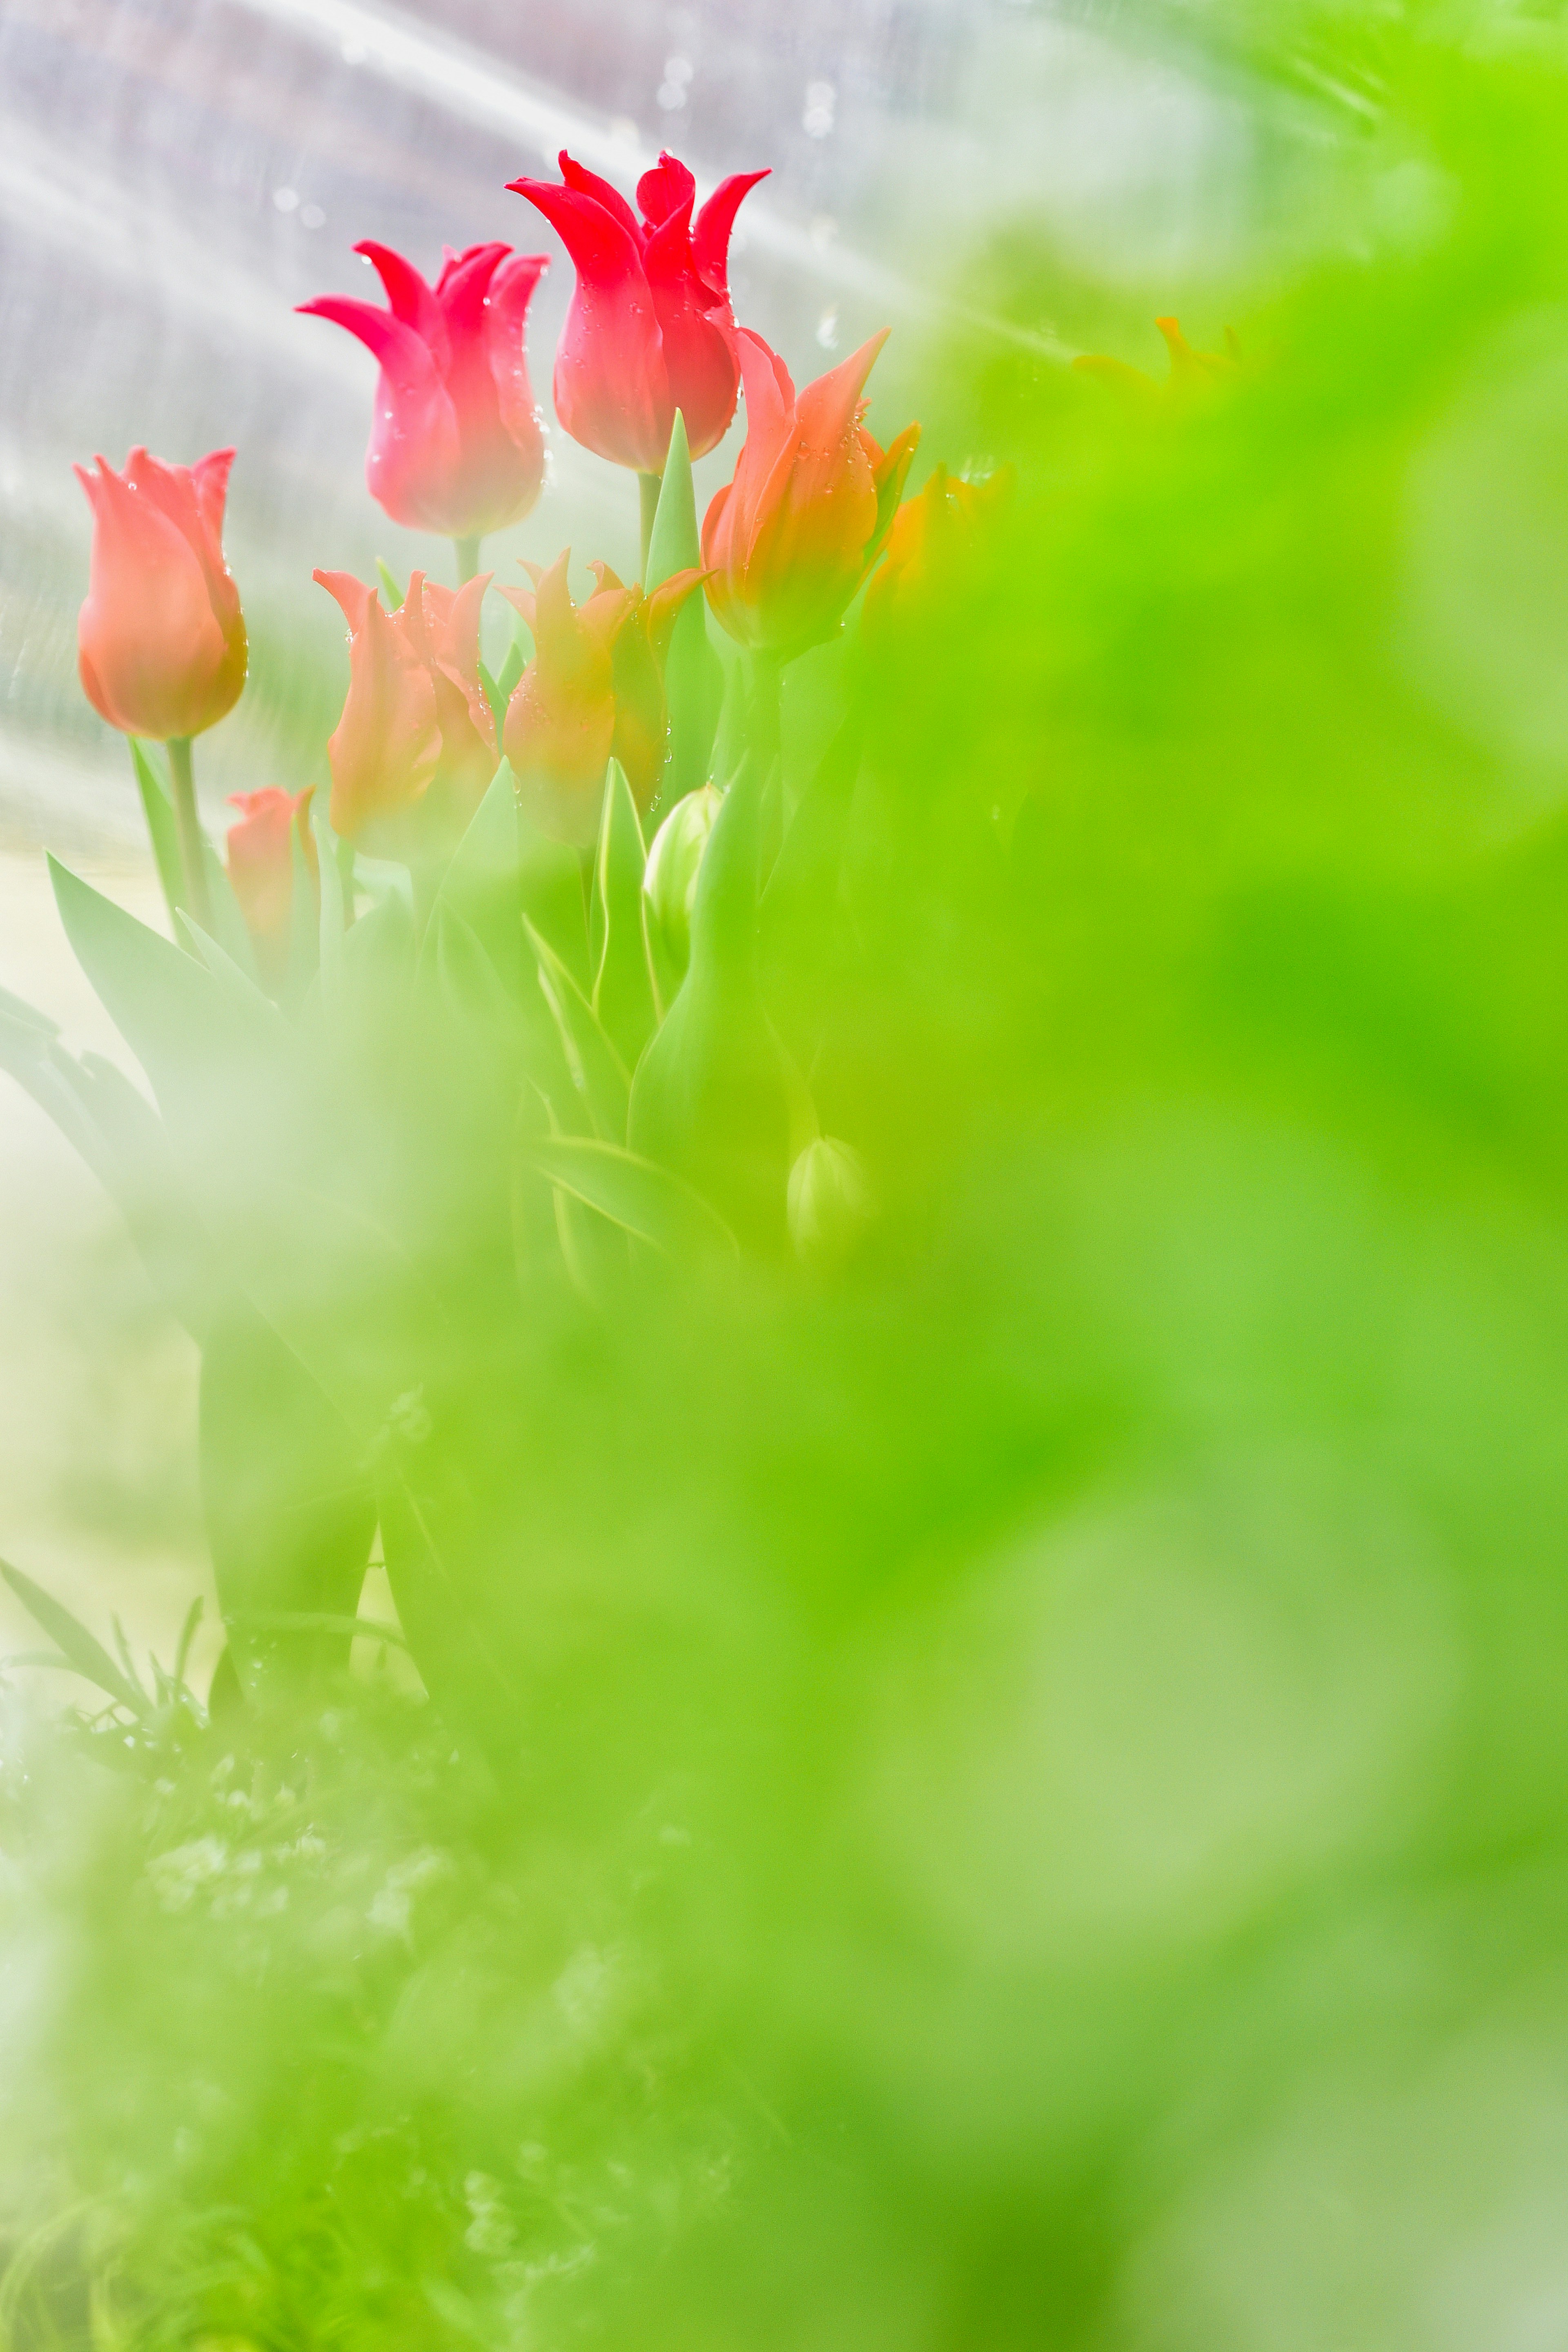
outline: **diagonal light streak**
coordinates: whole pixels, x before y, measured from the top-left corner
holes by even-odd
[[[633,177],[657,162],[656,152],[530,80],[486,53],[368,0],[226,0],[226,4],[265,19],[410,95],[433,103],[473,125],[519,144],[552,163],[562,146],[608,176]],[[776,211],[759,192],[748,197],[743,219],[746,243],[810,279],[854,292],[907,318],[967,326],[1053,359],[1066,355],[1057,341],[945,298],[836,239],[825,246]],[[700,188],[711,189],[719,175],[693,165]]]

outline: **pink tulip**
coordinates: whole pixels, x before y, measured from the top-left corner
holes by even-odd
[[[420,836],[451,841],[461,835],[499,763],[495,721],[478,674],[479,611],[490,575],[477,576],[455,593],[413,574],[403,606],[391,615],[382,610],[378,592],[347,573],[317,571],[313,576],[339,602],[350,625],[350,683],[341,719],[328,745],[332,783],[329,814],[333,830],[342,837],[382,845],[396,856],[408,845],[411,817]]]
[[[88,698],[106,721],[127,734],[167,740],[191,738],[224,718],[239,697],[246,675],[247,644],[237,590],[225,562],[221,541],[226,488],[234,450],[213,452],[193,467],[165,465],[140,446],[131,450],[122,477],[97,457],[98,474],[76,467],[93,512],[89,589],[78,620],[78,671]]]
[[[490,242],[455,255],[450,248],[434,290],[410,263],[382,244],[363,242],[354,249],[373,262],[387,292],[390,309],[332,295],[298,307],[305,312],[338,322],[367,345],[382,365],[366,470],[370,491],[395,522],[465,541],[505,528],[527,515],[539,496],[545,466],[542,433],[527,372],[524,339],[528,307],[549,257],[515,256],[507,245]]]
[[[735,215],[745,195],[767,173],[731,175],[693,217],[695,184],[689,169],[667,153],[637,184],[642,219],[612,184],[577,164],[563,151],[559,159],[564,184],[524,178],[509,184],[536,205],[559,235],[577,269],[576,283],[556,359],[553,395],[559,422],[573,438],[608,460],[652,476],[664,473],[676,408],[682,410],[692,457],[699,457],[718,444],[734,416],[739,381],[735,324],[727,287],[727,252]]]
[[[732,483],[717,491],[704,520],[702,544],[709,602],[721,625],[742,646],[787,658],[831,636],[886,541],[918,439],[919,425],[907,425],[884,452],[862,427],[864,383],[886,337],[886,329],[797,395],[785,366],[758,335],[740,330],[739,355],[746,393],[747,432]]]
[[[317,852],[308,818],[313,786],[293,795],[277,786],[230,796],[230,803],[241,815],[227,830],[227,874],[252,941],[262,975],[270,985],[278,984],[286,968],[292,929],[295,876],[293,840],[298,832],[307,869],[313,877],[318,872]]]

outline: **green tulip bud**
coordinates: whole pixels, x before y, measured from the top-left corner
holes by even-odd
[[[818,1272],[832,1272],[848,1257],[876,1214],[877,1205],[866,1164],[852,1146],[838,1138],[819,1136],[800,1153],[790,1171],[788,1186],[788,1218],[794,1247],[802,1263]]]
[[[709,783],[685,795],[672,810],[659,828],[648,856],[643,879],[648,925],[662,980],[678,986],[690,961],[690,922],[704,848],[725,795]]]

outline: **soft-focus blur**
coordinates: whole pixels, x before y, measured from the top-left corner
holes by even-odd
[[[1061,355],[1063,330],[1048,297],[1017,309],[983,261],[1012,237],[1046,241],[1124,293],[1141,332],[1173,285],[1225,277],[1243,257],[1300,237],[1279,184],[1300,167],[1281,110],[1208,88],[1176,58],[1014,0],[817,0],[786,11],[765,0],[634,6],[620,0],[521,10],[486,0],[396,9],[374,0],[6,0],[0,25],[0,984],[57,1013],[73,1043],[108,1046],[59,935],[38,850],[52,846],[143,912],[156,896],[124,743],[96,718],[76,681],[75,616],[86,586],[89,514],[69,468],[99,450],[116,466],[137,441],[179,463],[237,444],[225,541],[251,629],[252,680],[236,717],[198,746],[199,784],[214,829],[227,792],[326,781],[325,745],[347,677],[339,615],[309,579],[316,565],[372,576],[376,558],[448,578],[452,549],[390,525],[363,487],[373,362],[344,335],[292,307],[322,291],[374,291],[356,242],[382,239],[434,276],[443,247],[497,238],[554,254],[529,327],[532,383],[549,418],[551,362],[571,271],[538,215],[504,184],[550,169],[561,145],[626,186],[665,142],[706,179],[767,164],[774,174],[744,207],[731,267],[737,306],[805,380],[888,322],[897,330],[877,373],[872,424],[888,433],[931,399],[930,358],[956,329],[987,351]],[[0,1488],[8,1503],[0,1542],[90,1590],[135,1540],[138,1570],[120,1597],[131,1622],[166,1635],[200,1559],[184,1465],[194,1370],[179,1339],[149,1331],[150,1298],[112,1222],[43,1117],[11,1087],[0,1094]],[[486,547],[502,579],[569,546],[636,575],[635,491],[552,429],[550,487],[527,522]],[[66,1326],[90,1340],[92,1398],[57,1335]],[[699,499],[729,476],[736,437],[698,468]],[[119,1466],[106,1521],[105,1459]]]
[[[113,8],[12,0],[5,15],[6,866],[0,982],[102,1039],[37,879],[41,839],[152,918],[124,761],[71,682],[88,526],[68,459],[239,444],[229,541],[256,650],[242,713],[202,752],[209,791],[318,780],[345,663],[309,566],[449,560],[386,526],[361,487],[371,363],[292,302],[358,280],[350,245],[533,236],[502,184],[564,142],[620,179],[664,137],[706,173],[772,163],[747,221],[737,303],[803,377],[890,320],[871,425],[925,422],[921,464],[1016,470],[988,550],[858,666],[812,655],[785,690],[785,773],[802,785],[835,692],[865,721],[810,1077],[823,1127],[864,1154],[882,1215],[842,1273],[645,1292],[603,1325],[553,1297],[465,1360],[406,1418],[444,1473],[512,1750],[361,1688],[267,1751],[142,1779],[64,1765],[8,1696],[0,1891],[0,2223],[22,2252],[0,2305],[17,2345],[764,2347],[863,2352],[1557,2352],[1568,2324],[1568,47],[1555,16],[1524,8],[873,6],[402,13],[327,0]],[[5,1094],[1,1548],[102,1628],[112,1605],[162,1643],[198,1579],[188,1357],[64,1147]],[[557,479],[514,550],[634,561],[635,496],[556,436]],[[1240,366],[1170,390],[1156,313]],[[558,260],[534,315],[540,403],[569,274]],[[1089,351],[1147,370],[1143,391],[1066,365]]]

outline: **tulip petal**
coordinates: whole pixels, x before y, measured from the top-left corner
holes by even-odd
[[[533,473],[535,484],[529,506],[543,485],[544,441],[526,362],[526,327],[528,311],[538,282],[549,265],[549,256],[514,256],[498,268],[491,283],[485,341],[501,423]]]
[[[428,346],[438,365],[447,357],[446,328],[442,308],[422,274],[402,256],[374,240],[363,240],[354,247],[355,253],[370,260],[382,281],[393,317],[411,330]]]
[[[688,167],[665,151],[661,151],[657,165],[641,176],[636,188],[637,201],[649,229],[655,228],[684,208],[688,216],[695,198],[695,181]]]
[[[435,356],[420,335],[389,312],[350,298],[324,297],[299,307],[303,313],[329,319],[358,337],[376,356],[382,369],[365,473],[371,492],[392,518],[406,527],[450,533],[463,451],[458,416],[438,372]]]
[[[664,358],[672,389],[685,419],[691,456],[699,457],[718,445],[733,418],[740,385],[734,331],[727,317],[714,318],[715,296],[695,270],[689,229],[690,196],[650,235],[644,253],[644,268],[659,325]]]
[[[706,281],[728,299],[727,258],[732,228],[740,204],[752,186],[770,174],[767,169],[757,173],[733,174],[726,178],[697,213],[693,231],[693,246],[696,268]]]
[[[233,447],[213,452],[197,461],[191,470],[198,508],[212,535],[215,550],[221,550],[228,483],[235,451]]]
[[[600,204],[628,231],[640,247],[643,233],[634,211],[612,184],[574,162],[564,149],[559,153],[558,162],[565,184]]]

